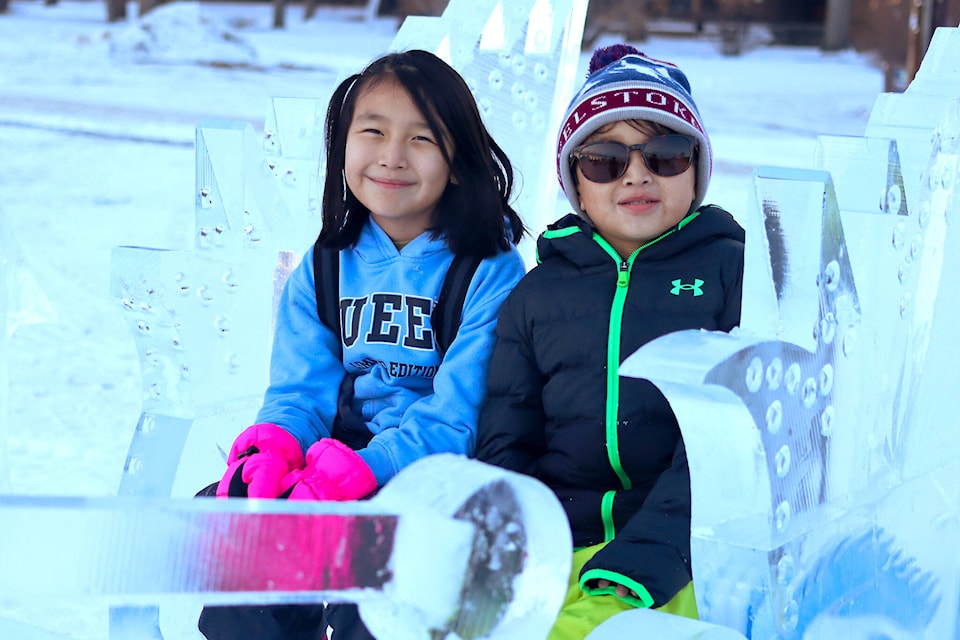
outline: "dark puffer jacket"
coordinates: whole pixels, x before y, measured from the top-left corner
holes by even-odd
[[[539,265],[523,278],[504,303],[498,320],[497,342],[490,366],[488,396],[480,419],[477,454],[480,460],[536,477],[554,490],[568,514],[576,548],[610,542],[587,563],[580,577],[581,586],[598,577],[639,589],[642,605],[660,607],[690,581],[690,486],[686,455],[677,422],[665,398],[650,381],[616,376],[619,364],[645,343],[665,334],[683,329],[729,330],[739,323],[745,233],[728,212],[708,205],[625,261],[579,217],[570,214],[549,227],[537,242]]]

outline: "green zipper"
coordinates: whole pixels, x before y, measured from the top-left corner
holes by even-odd
[[[618,371],[620,360],[623,312],[629,288],[630,275],[635,261],[640,252],[681,229],[698,216],[700,212],[696,211],[687,216],[676,225],[656,238],[639,247],[625,261],[619,254],[599,233],[594,232],[593,239],[618,263],[618,273],[616,289],[611,307],[607,351],[607,360],[605,420],[605,434],[608,459],[624,490],[632,489],[632,482],[622,466],[619,450],[619,409],[620,387]],[[612,540],[615,535],[615,527],[613,519],[613,507],[616,491],[608,491],[603,497],[601,505],[601,515],[604,527],[604,534],[607,541]]]
[[[594,239],[618,264],[618,272],[617,283],[609,317],[609,327],[607,349],[607,360],[605,422],[605,433],[608,458],[612,467],[624,489],[631,489],[632,483],[621,465],[619,451],[618,421],[620,389],[618,373],[620,357],[621,333],[623,310],[629,286],[629,280],[633,262],[641,249],[635,250],[627,260],[623,260],[612,246],[598,233],[594,233]]]

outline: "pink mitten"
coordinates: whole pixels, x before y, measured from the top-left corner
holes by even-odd
[[[328,438],[320,440],[308,449],[305,468],[300,472],[292,472],[290,479],[297,480],[289,496],[289,500],[314,500],[343,501],[356,500],[367,496],[377,488],[377,481],[372,471],[360,455],[338,440]]]
[[[232,446],[227,460],[228,468],[217,488],[217,497],[242,496],[253,498],[278,498],[291,484],[284,481],[289,472],[303,468],[304,459],[299,442],[288,432],[275,424],[263,423],[249,427],[237,437]]]

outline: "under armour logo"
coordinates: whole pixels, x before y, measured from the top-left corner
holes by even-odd
[[[695,278],[692,284],[684,284],[680,278],[672,281],[673,288],[671,289],[670,293],[677,296],[681,295],[681,291],[692,291],[694,297],[703,295],[702,285],[705,284],[703,280]]]

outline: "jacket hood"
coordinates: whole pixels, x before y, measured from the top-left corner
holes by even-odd
[[[668,259],[708,240],[727,238],[744,242],[745,232],[729,212],[715,205],[706,205],[698,209],[696,216],[681,227],[674,227],[673,231],[641,250],[636,259],[637,262]],[[581,267],[610,263],[611,257],[592,237],[597,230],[579,216],[571,213],[549,225],[537,240],[537,257],[540,263],[559,256]]]

